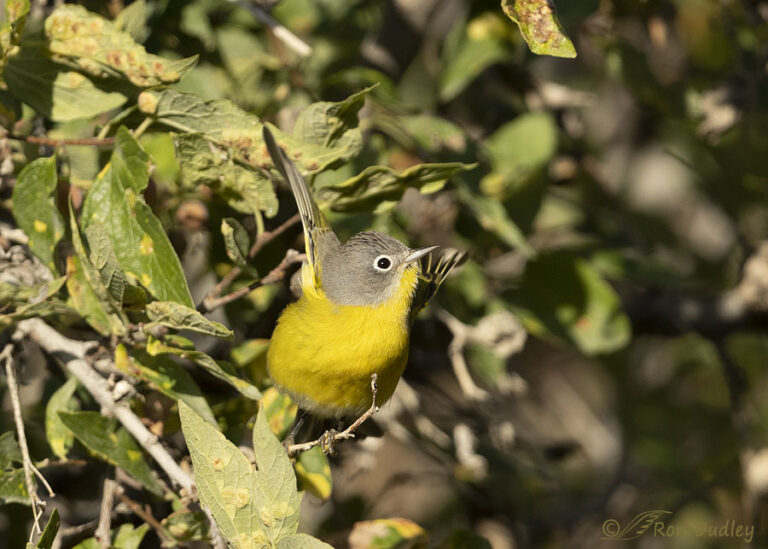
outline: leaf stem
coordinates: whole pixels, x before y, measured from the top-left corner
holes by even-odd
[[[155,122],[155,118],[148,115],[133,132],[133,138],[137,139],[144,134],[147,129]]]
[[[9,139],[23,141],[28,143],[54,147],[61,146],[103,146],[105,147],[114,145],[114,138],[110,137],[82,138],[69,138],[57,139],[46,137],[28,136],[13,134],[9,134],[5,137]]]

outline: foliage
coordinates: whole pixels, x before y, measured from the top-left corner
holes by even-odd
[[[610,518],[629,524],[634,512],[669,508],[674,526],[752,519],[765,511],[766,379],[766,249],[764,136],[768,22],[764,7],[703,0],[556,2],[541,0],[392,2],[281,0],[270,9],[278,29],[242,4],[222,0],[40,3],[7,0],[0,24],[0,351],[20,373],[21,410],[32,460],[57,494],[29,493],[13,414],[0,420],[0,526],[9,546],[133,548],[216,542],[216,530],[233,547],[492,547],[595,546]],[[302,240],[292,197],[274,169],[261,136],[265,124],[298,167],[342,240],[361,230],[383,230],[413,247],[437,244],[471,254],[413,326],[409,366],[395,396],[373,419],[381,433],[343,444],[337,459],[317,447],[290,457],[283,448],[299,415],[298,405],[272,385],[266,367],[268,337],[286,303]],[[118,489],[103,541],[95,533],[107,479],[116,479]],[[30,332],[28,320],[42,320],[70,343],[64,352]],[[328,426],[308,421],[296,436],[314,438]],[[29,518],[42,497],[48,509],[33,531]],[[89,380],[70,367],[73,358],[93,374]]]

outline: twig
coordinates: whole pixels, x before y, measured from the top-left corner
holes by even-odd
[[[362,424],[379,411],[379,408],[376,402],[378,389],[377,382],[377,373],[371,374],[371,382],[372,402],[370,408],[363,413],[362,415],[343,431],[339,432],[332,430],[326,431],[322,436],[315,440],[309,442],[289,445],[286,449],[288,455],[292,456],[298,453],[306,451],[316,446],[321,446],[325,454],[333,454],[335,442],[350,439],[355,437],[355,432]]]
[[[17,334],[33,339],[45,351],[60,359],[70,373],[75,376],[101,406],[103,411],[116,417],[121,424],[157,463],[170,479],[192,496],[197,496],[193,478],[180,467],[160,443],[155,435],[150,432],[125,402],[115,402],[107,381],[96,372],[84,358],[93,345],[82,341],[68,339],[40,319],[32,318],[18,323]],[[210,523],[210,528],[213,545],[218,549],[226,547],[212,516],[208,508],[202,507]]]
[[[25,484],[30,499],[33,516],[33,523],[28,542],[32,543],[36,535],[43,533],[38,520],[43,516],[43,503],[37,494],[36,486],[33,480],[33,467],[30,457],[25,433],[17,382],[12,358],[13,344],[7,344],[2,352],[0,358],[5,358],[5,368],[9,392],[11,399],[14,419],[16,427],[19,445],[21,450]]]
[[[34,340],[44,350],[60,359],[68,370],[91,394],[99,404],[104,412],[115,416],[126,429],[136,440],[155,460],[172,481],[183,488],[189,494],[194,494],[195,489],[193,479],[175,461],[160,443],[155,435],[150,432],[125,402],[116,403],[106,380],[97,373],[93,369],[84,358],[88,345],[81,341],[71,340],[65,337],[38,318],[23,320],[18,325],[18,331]]]
[[[229,0],[229,2],[236,4],[250,11],[256,18],[270,29],[276,38],[282,41],[288,47],[301,57],[309,57],[312,52],[312,48],[289,30],[278,22],[272,17],[262,8],[244,0]]]
[[[242,297],[259,287],[275,283],[285,278],[286,270],[293,264],[302,262],[306,259],[306,255],[298,252],[290,248],[281,262],[264,277],[248,285],[222,297],[206,296],[197,308],[197,310],[203,313],[209,312],[221,306],[225,305]]]
[[[110,146],[114,145],[114,138],[110,137],[100,138],[67,138],[57,139],[45,137],[33,136],[26,136],[14,134],[5,135],[8,139],[24,141],[33,144],[48,146],[60,146],[64,145],[75,146]]]
[[[95,533],[95,537],[102,548],[107,549],[111,546],[111,538],[110,534],[111,528],[111,515],[115,493],[118,488],[117,483],[111,478],[106,478],[104,481],[101,501],[100,505],[99,522]]]
[[[279,226],[271,231],[264,232],[258,235],[248,254],[249,258],[253,258],[265,245],[275,239],[300,220],[300,215],[297,213]],[[217,299],[226,288],[241,274],[242,270],[239,266],[234,266],[222,279],[218,284],[207,293],[202,303],[203,307]],[[203,312],[211,310],[207,308]]]
[[[119,500],[130,508],[132,512],[152,527],[156,532],[162,541],[167,542],[172,542],[173,540],[168,534],[160,522],[147,510],[137,502],[126,496],[122,488],[118,487],[116,494]]]
[[[48,482],[39,470],[34,464],[31,464],[32,470],[47,490],[49,497],[54,498],[55,494],[52,488]]]
[[[489,395],[488,392],[482,389],[476,385],[471,376],[468,366],[464,357],[464,349],[468,341],[471,328],[460,321],[444,309],[438,308],[437,315],[453,334],[453,338],[448,348],[448,352],[452,365],[455,376],[464,395],[469,399],[481,401],[487,399]]]

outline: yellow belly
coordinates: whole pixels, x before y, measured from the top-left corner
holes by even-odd
[[[390,398],[407,363],[409,326],[407,318],[412,290],[403,285],[408,294],[399,295],[379,306],[345,306],[334,304],[322,292],[310,291],[284,310],[273,334],[267,356],[267,364],[270,375],[279,388],[291,395],[302,407],[319,416],[334,417],[359,414],[371,406],[371,374],[376,373],[378,377],[377,404],[382,404]],[[411,287],[413,282],[405,281]]]

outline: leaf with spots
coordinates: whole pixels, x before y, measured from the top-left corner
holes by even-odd
[[[152,322],[145,326],[159,325],[178,330],[187,330],[224,339],[230,340],[234,338],[234,332],[220,323],[208,319],[198,311],[174,302],[156,301],[146,305],[146,314]]]
[[[356,522],[349,536],[349,545],[354,548],[379,549],[393,549],[401,547],[426,547],[428,535],[424,529],[413,521],[402,518],[387,518],[367,521]]]
[[[217,423],[215,417],[207,401],[200,388],[186,369],[166,355],[153,356],[141,349],[133,349],[129,354],[123,345],[119,344],[115,350],[115,366],[123,372],[148,383],[158,391],[174,400],[183,400],[200,415],[213,424]]]
[[[174,301],[189,307],[194,306],[180,262],[169,240],[165,229],[145,201],[142,194],[148,183],[148,157],[139,144],[125,128],[121,127],[117,133],[114,150],[110,162],[94,183],[86,198],[83,209],[83,223],[87,228],[94,224],[101,224],[108,236],[120,267],[129,279],[142,286],[157,299],[164,301]]]
[[[3,4],[4,15],[0,29],[0,74],[2,74],[10,52],[19,41],[20,36],[23,30],[30,8],[29,0],[6,0]]]
[[[71,430],[76,438],[96,457],[121,468],[142,484],[148,491],[159,495],[163,493],[155,479],[142,451],[130,434],[122,427],[115,430],[114,420],[106,417],[97,412],[70,412],[60,411],[59,416],[66,427]]]
[[[128,321],[122,309],[120,302],[115,300],[104,284],[99,270],[92,264],[81,237],[79,229],[75,220],[75,215],[70,202],[70,225],[73,247],[76,255],[67,257],[67,286],[73,306],[89,323],[95,329],[104,335],[124,335],[126,331],[125,326]]]
[[[257,472],[246,456],[217,429],[198,415],[186,403],[178,402],[183,432],[192,460],[200,501],[209,508],[229,545],[237,549],[253,549],[272,546],[281,538],[294,534],[298,525],[299,498],[289,460],[278,441],[270,431],[262,413],[257,416],[257,428],[272,440],[266,442],[259,436],[259,443],[254,449],[259,468]],[[282,457],[275,453],[276,448],[282,453]],[[289,478],[282,478],[287,471]]]
[[[78,70],[98,78],[115,77],[124,77],[137,87],[152,87],[176,82],[197,63],[197,56],[178,60],[169,60],[149,53],[126,32],[121,31],[110,21],[78,5],[64,4],[55,9],[45,22],[45,30],[50,51]]]
[[[266,415],[268,423],[273,434],[277,437],[282,440],[291,428],[296,418],[298,410],[298,405],[288,396],[281,393],[274,387],[271,387],[263,393],[260,404]]]
[[[150,355],[155,356],[166,354],[171,354],[190,361],[202,367],[211,374],[232,386],[245,396],[254,400],[258,400],[263,396],[256,386],[238,376],[233,366],[229,362],[215,360],[205,353],[197,350],[172,346],[150,336],[147,343],[146,350]]]
[[[524,39],[533,53],[540,55],[549,55],[558,57],[573,58],[578,55],[572,42],[565,33],[556,15],[553,0],[502,0],[501,5],[505,14],[517,24]]]
[[[67,454],[74,442],[74,437],[71,431],[64,424],[61,420],[58,414],[61,411],[79,411],[79,403],[73,398],[77,385],[77,378],[71,377],[60,387],[55,391],[48,401],[45,413],[45,423],[46,437],[51,448],[54,454],[61,459],[66,459]]]
[[[103,227],[97,223],[93,223],[85,231],[85,235],[89,249],[89,259],[99,272],[102,280],[113,300],[118,303],[122,303],[126,284],[125,275],[119,267],[115,254],[108,236]]]
[[[40,158],[28,164],[21,172],[13,189],[13,214],[18,225],[29,236],[29,246],[32,251],[53,273],[57,273],[54,251],[57,244],[64,234],[64,220],[57,208],[55,199],[57,187],[56,156]]]
[[[176,137],[176,147],[182,183],[190,189],[202,184],[207,185],[238,212],[256,214],[263,212],[268,218],[277,214],[278,202],[271,181],[263,172],[236,162],[228,151],[210,142],[202,134],[189,134]]]
[[[373,210],[385,202],[398,201],[407,188],[415,188],[426,194],[440,190],[451,176],[459,171],[473,169],[475,164],[451,163],[419,164],[398,172],[386,166],[370,166],[357,175],[343,182],[323,187],[317,193],[319,201],[329,204],[334,211],[364,210]]]

